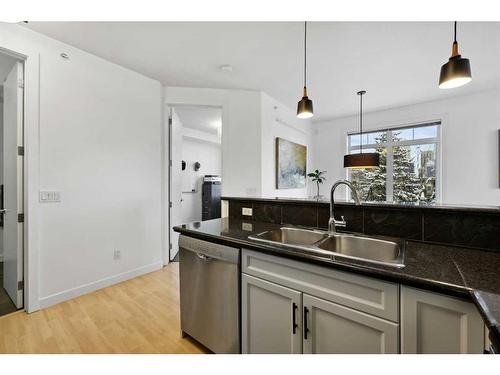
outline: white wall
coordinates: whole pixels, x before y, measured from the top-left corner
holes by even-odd
[[[40,60],[39,67],[29,66],[31,77],[36,77],[35,70],[39,68],[39,82],[27,82],[26,90],[39,88],[39,154],[35,156],[38,161],[39,188],[62,191],[62,203],[36,204],[37,197],[32,197],[32,212],[38,212],[36,232],[37,244],[37,259],[28,259],[28,263],[39,263],[30,280],[30,288],[37,288],[39,306],[43,307],[142,273],[160,268],[162,264],[161,223],[161,140],[162,88],[158,82],[79,50],[16,25],[0,23],[0,46],[16,51],[28,51],[29,64]],[[113,260],[113,250],[121,250],[121,260]],[[69,61],[59,57],[62,52],[69,54]],[[32,109],[37,103],[27,103]],[[37,308],[33,301],[31,309]]]
[[[222,194],[229,196],[262,195],[261,172],[261,93],[257,91],[191,88],[179,87],[165,87],[165,104],[170,105],[208,105],[222,107]]]
[[[183,191],[189,191],[193,186],[195,189],[195,193],[182,193],[181,214],[183,223],[202,220],[202,187],[204,175],[221,175],[221,145],[217,143],[211,142],[198,138],[184,136],[182,142],[182,158],[186,163],[186,170],[182,171],[183,181]],[[198,171],[194,170],[194,162],[198,162],[202,165]]]
[[[295,112],[267,94],[262,93],[262,106],[261,110],[262,118],[262,128],[261,132],[262,152],[261,164],[262,176],[262,196],[271,197],[288,197],[307,198],[309,194],[309,189],[310,183],[306,177],[306,187],[299,189],[276,189],[276,148],[275,139],[278,137],[283,138],[289,141],[307,146],[307,173],[314,169],[313,160],[312,133],[311,121],[298,119]]]
[[[0,184],[3,184],[3,93],[2,95],[2,100],[0,100]],[[3,262],[3,233],[4,229],[2,226],[0,229],[0,262]],[[0,90],[3,91],[3,85],[0,85]]]
[[[373,129],[438,119],[442,119],[442,202],[452,204],[477,205],[500,205],[500,190],[498,186],[498,130],[500,126],[500,88],[474,94],[437,101],[418,104],[364,114],[364,130]],[[322,187],[322,194],[326,194],[334,180],[345,178],[346,174],[343,165],[343,156],[347,150],[346,137],[348,131],[355,131],[359,125],[358,115],[314,124],[313,148],[315,149],[315,162],[320,168],[328,171],[329,183]]]
[[[275,189],[275,138],[280,137],[309,146],[311,135],[311,121],[300,121],[296,118],[294,110],[288,108],[267,94],[258,91],[165,87],[165,103],[173,105],[210,105],[222,107],[222,194],[228,196],[294,196],[307,197],[309,189]],[[313,148],[308,146],[308,168],[313,165],[312,160]]]

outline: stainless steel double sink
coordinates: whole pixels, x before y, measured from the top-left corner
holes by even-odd
[[[403,250],[399,244],[395,242],[351,234],[337,233],[331,233],[319,230],[290,227],[281,227],[283,228],[268,231],[255,235],[249,236],[250,239],[265,242],[269,244],[298,249],[304,252],[313,255],[331,258],[340,257],[362,260],[368,262],[381,264],[400,268],[404,267],[403,256]]]

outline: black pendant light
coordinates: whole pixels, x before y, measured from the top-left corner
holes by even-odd
[[[359,131],[360,139],[360,149],[358,154],[349,154],[344,156],[344,168],[359,169],[374,168],[379,166],[379,153],[362,153],[362,121],[363,97],[366,93],[366,91],[360,91],[356,93],[360,96],[360,133]]]
[[[306,82],[307,76],[307,22],[304,22],[304,80],[303,95],[302,99],[298,102],[297,111],[297,117],[303,119],[313,117],[313,105],[312,101],[308,98]]]
[[[452,54],[448,62],[441,67],[439,82],[439,89],[446,89],[455,88],[469,83],[472,79],[469,59],[465,58],[462,58],[458,51],[458,44],[456,39],[457,33],[457,23],[455,20],[454,25],[454,41],[452,47]]]

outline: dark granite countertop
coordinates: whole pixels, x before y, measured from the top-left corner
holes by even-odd
[[[394,208],[402,208],[416,210],[452,211],[500,214],[500,206],[488,205],[467,205],[432,203],[424,203],[426,202],[416,203],[372,202],[363,202],[360,206],[369,207]],[[248,197],[244,197],[240,196],[236,197],[230,196],[223,196],[221,200],[246,201],[271,202],[283,204],[294,204],[317,205],[329,205],[330,202],[328,196],[322,199],[304,198],[267,197],[252,196]],[[336,200],[334,205],[354,205],[354,202],[348,201]]]
[[[473,299],[480,308],[479,309],[484,319],[488,326],[500,326],[500,294],[482,291],[480,290],[473,290],[472,295]]]
[[[404,268],[398,268],[338,257],[331,258],[315,256],[285,247],[269,245],[247,238],[251,235],[282,227],[282,225],[231,218],[224,218],[201,222],[197,222],[174,227],[175,231],[193,237],[230,246],[241,247],[304,261],[407,285],[471,300],[475,303],[488,326],[493,327],[498,326],[500,321],[500,254],[496,252],[433,244],[410,240],[405,240]]]

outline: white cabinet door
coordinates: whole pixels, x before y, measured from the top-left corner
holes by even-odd
[[[403,286],[401,286],[401,331],[402,353],[482,353],[484,345],[484,324],[475,306],[471,303],[450,297],[421,290]]]
[[[303,293],[303,350],[304,354],[345,354],[398,353],[398,324],[330,302]]]
[[[301,314],[302,308],[300,292],[244,274],[242,274],[242,353],[298,354],[302,353],[301,324]]]

